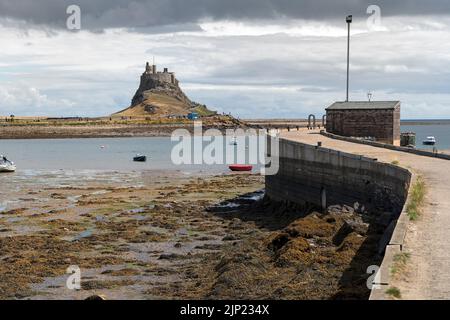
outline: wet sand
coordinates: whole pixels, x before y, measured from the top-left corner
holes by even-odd
[[[262,177],[237,175],[202,178],[171,174],[128,174],[112,173],[85,180],[76,177],[63,179],[56,173],[33,181],[30,177],[23,188],[14,188],[6,194],[6,188],[2,187],[0,222],[0,298],[61,299],[82,299],[92,294],[104,293],[109,299],[141,299],[187,297],[200,297],[194,292],[200,289],[191,281],[186,281],[186,273],[199,272],[195,267],[203,259],[215,254],[224,243],[227,225],[219,218],[205,212],[205,208],[213,203],[234,197],[239,193],[253,192],[262,189]],[[71,265],[79,265],[82,275],[82,290],[70,290],[66,288],[66,269]],[[186,294],[166,293],[167,289],[180,283],[193,287]],[[40,179],[45,179],[46,185]]]
[[[263,198],[264,178],[258,175],[238,174],[193,177],[180,174],[156,173],[120,173],[116,172],[83,179],[77,176],[63,178],[56,173],[50,173],[45,177],[29,177],[23,183],[12,188],[1,187],[0,218],[0,299],[84,299],[92,295],[103,295],[108,299],[293,299],[368,298],[369,291],[365,286],[365,267],[378,261],[375,255],[380,230],[368,223],[370,216],[361,217],[350,208],[331,208],[325,213],[318,213],[311,207],[300,208],[270,202]],[[67,268],[73,264],[81,267],[81,290],[71,290],[66,287]],[[2,177],[14,184],[15,176]],[[352,230],[347,222],[351,220],[357,227]]]

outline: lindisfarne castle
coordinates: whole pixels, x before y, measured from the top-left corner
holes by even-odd
[[[184,94],[179,87],[179,82],[176,78],[174,72],[169,72],[168,68],[164,68],[162,72],[157,70],[157,66],[153,63],[151,66],[149,62],[146,62],[145,70],[140,79],[140,84],[138,89],[132,100],[131,106],[134,106],[142,102],[146,99],[145,93],[156,92],[163,92],[170,95],[175,97],[179,100],[191,106],[191,102]]]
[[[205,116],[216,115],[216,112],[209,110],[206,106],[191,101],[182,90],[179,85],[179,81],[176,78],[174,72],[169,72],[169,68],[164,68],[162,72],[158,70],[154,62],[151,66],[148,61],[145,66],[145,71],[141,74],[139,86],[133,98],[129,107],[114,114],[114,116],[129,117],[168,117],[186,117],[190,113],[196,113]]]
[[[178,85],[178,81],[175,76],[175,72],[170,72],[169,73],[168,68],[163,68],[163,72],[159,71],[157,71],[157,67],[155,64],[151,65],[147,61],[145,71],[142,75],[142,78],[146,79],[150,79],[162,82],[171,83],[171,84]]]

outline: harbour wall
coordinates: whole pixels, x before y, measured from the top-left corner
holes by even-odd
[[[381,148],[397,151],[409,153],[417,155],[422,156],[437,158],[441,159],[450,160],[450,154],[439,153],[423,150],[412,148],[397,146],[390,144],[382,143],[378,142],[359,139],[352,137],[345,137],[327,132],[325,131],[321,131],[321,134],[329,138],[355,143]]]
[[[266,193],[268,197],[276,201],[286,201],[299,204],[310,203],[323,208],[334,205],[347,205],[360,209],[392,212],[394,214],[400,215],[407,197],[412,174],[406,169],[393,165],[379,162],[374,159],[321,147],[284,139],[279,139],[279,169],[277,175],[266,176]]]

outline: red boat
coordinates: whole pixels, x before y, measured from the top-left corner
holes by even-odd
[[[235,171],[252,171],[253,167],[254,166],[248,165],[230,165],[229,168],[230,170]]]

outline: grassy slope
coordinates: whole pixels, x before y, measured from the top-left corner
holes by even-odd
[[[217,112],[209,110],[206,106],[202,105],[200,105],[196,107],[191,110],[199,114],[199,116],[204,117],[212,116],[217,114]]]
[[[184,115],[189,114],[190,106],[175,98],[164,94],[151,93],[147,99],[143,102],[133,107],[130,107],[126,109],[114,114],[118,116],[159,116],[165,116],[173,114],[178,115]],[[144,111],[145,105],[151,105],[156,109],[154,114]]]

